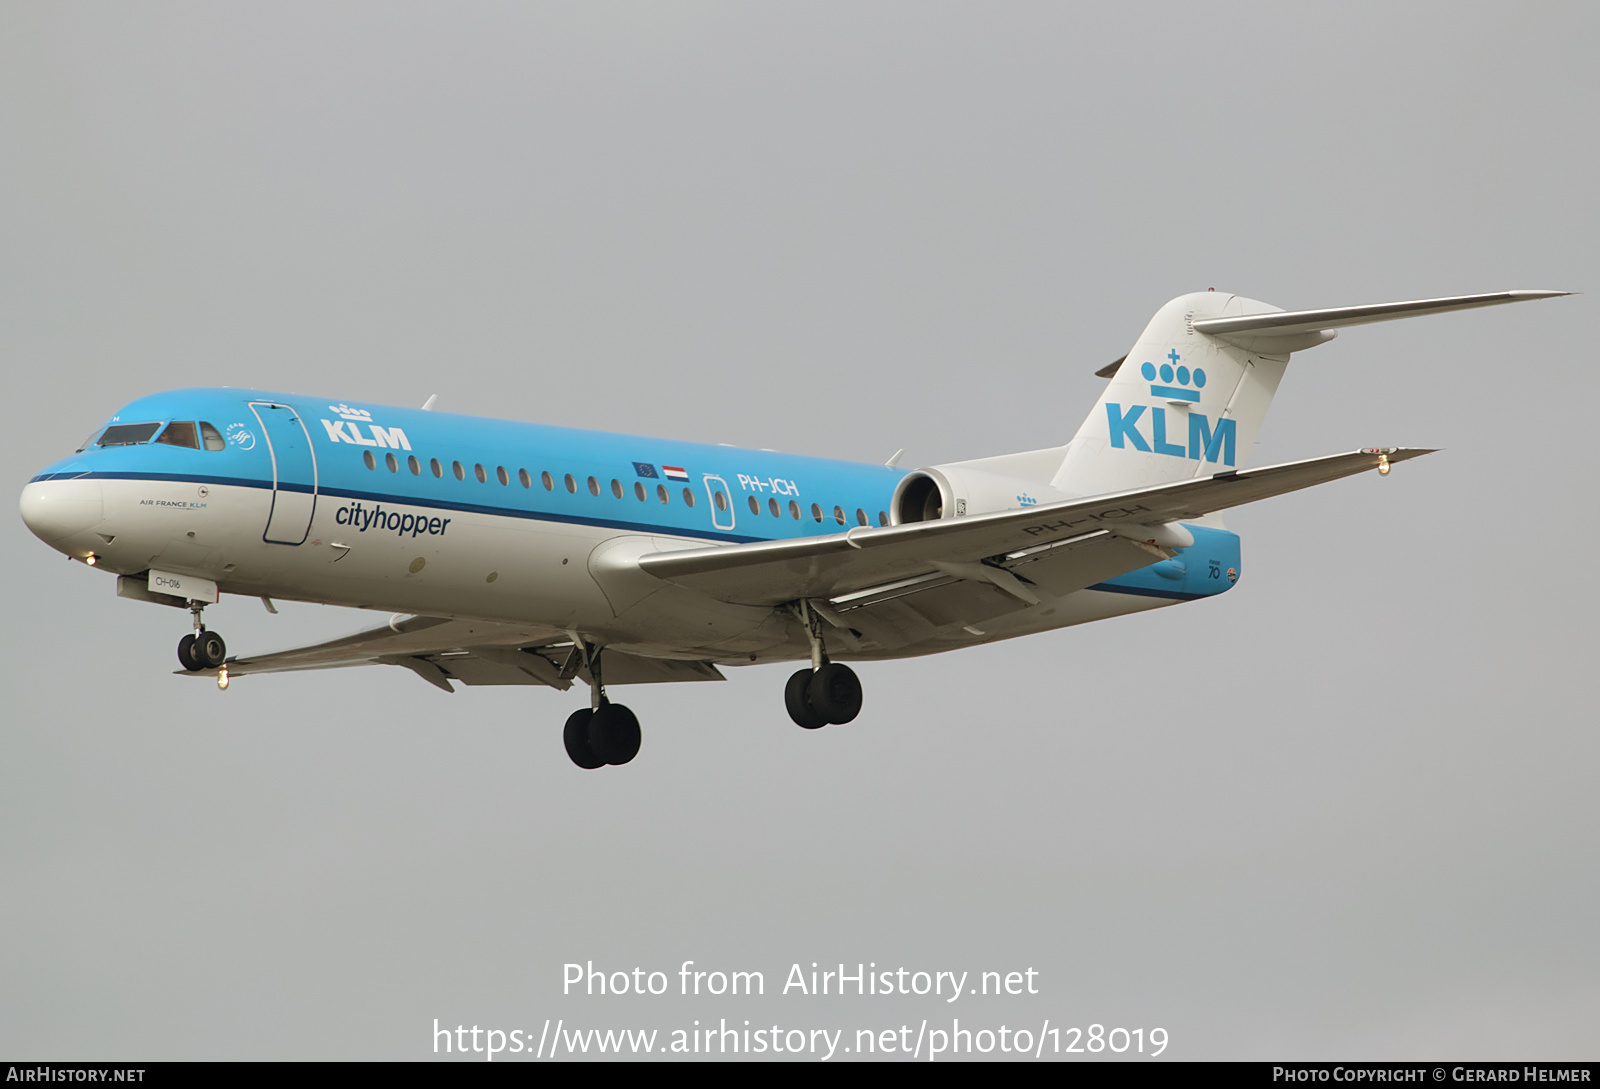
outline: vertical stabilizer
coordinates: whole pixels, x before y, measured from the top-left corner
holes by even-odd
[[[1052,485],[1068,494],[1089,495],[1182,480],[1242,466],[1253,445],[1288,362],[1288,351],[1332,338],[1332,333],[1311,334],[1271,345],[1272,355],[1196,331],[1196,321],[1250,314],[1282,313],[1279,308],[1235,295],[1207,291],[1175,298],[1157,312],[1111,379],[1101,399],[1074,437]]]
[[[1338,328],[1563,296],[1569,292],[1521,289],[1480,294],[1288,312],[1257,301],[1211,291],[1190,294],[1169,302],[1155,315],[1127,357],[1098,373],[1111,376],[1103,396],[1070,444],[1051,485],[1067,495],[1088,495],[1172,482],[1241,467],[1251,451],[1291,353],[1333,340]]]

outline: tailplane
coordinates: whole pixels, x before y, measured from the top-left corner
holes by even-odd
[[[1327,342],[1342,327],[1562,295],[1560,291],[1513,291],[1427,300],[1290,312],[1237,295],[1206,291],[1175,298],[1156,313],[1128,355],[1100,373],[1111,378],[1103,396],[1073,438],[1051,484],[1066,494],[1089,495],[1171,482],[1241,467],[1253,446],[1292,353]]]

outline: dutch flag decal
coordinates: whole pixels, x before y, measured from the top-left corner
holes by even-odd
[[[688,473],[684,468],[667,465],[663,465],[662,468],[663,473],[668,479],[683,482],[688,482],[690,478]]]

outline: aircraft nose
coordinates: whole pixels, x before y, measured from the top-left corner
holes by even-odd
[[[24,487],[20,501],[21,516],[31,531],[46,543],[53,544],[91,529],[104,519],[102,486],[98,480],[82,479],[57,479],[45,481],[32,481]]]

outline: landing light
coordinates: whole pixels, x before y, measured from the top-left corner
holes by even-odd
[[[1388,475],[1391,469],[1390,463],[1386,454],[1379,454],[1378,472],[1382,475]]]
[[[87,565],[92,566],[96,565],[97,561],[97,556],[92,552],[86,556],[84,561]]]
[[[220,667],[217,679],[217,683],[219,690],[226,690],[229,684],[229,679],[226,665]]]

